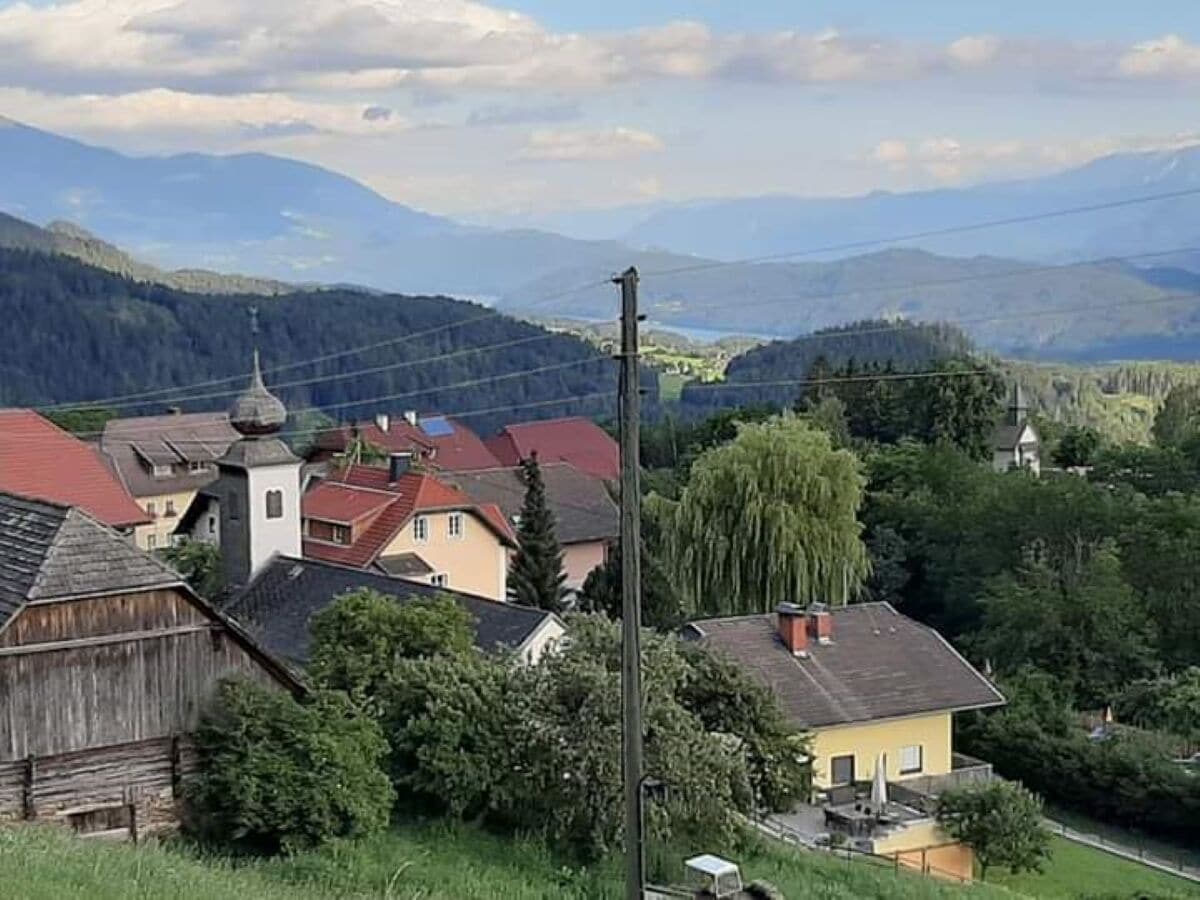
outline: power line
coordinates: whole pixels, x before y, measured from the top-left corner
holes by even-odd
[[[282,390],[295,387],[355,378],[415,366],[552,339],[557,336],[552,334],[537,334],[522,338],[482,347],[471,348],[425,357],[329,375],[311,377],[272,385],[271,390]],[[158,401],[162,403],[182,403],[236,396],[244,391],[244,386],[224,391],[168,397]],[[145,400],[135,400],[121,403],[106,403],[103,408],[114,409],[147,405]],[[87,409],[88,405],[59,404],[41,409]]]
[[[692,383],[689,388],[710,390],[751,388],[758,387],[815,386],[834,384],[847,384],[865,382],[879,382],[949,378],[978,377],[994,374],[991,369],[981,368],[979,369],[944,371],[935,370],[915,372],[879,373],[856,376],[840,376],[825,378],[786,379],[754,382],[732,382]]]
[[[428,337],[479,322],[499,317],[511,317],[505,312],[493,308],[479,315],[465,318],[399,337],[391,338],[263,369],[264,376],[322,363]],[[168,402],[173,394],[250,378],[252,373],[245,372],[234,375],[215,378],[167,388],[163,388],[112,396],[71,404],[57,404],[41,408],[46,409],[80,409],[99,406],[109,406],[129,400],[163,398],[157,402]],[[532,301],[528,308],[532,309],[569,295],[607,284],[606,279],[573,287]]]
[[[1119,208],[1200,194],[1199,187],[1175,191],[1061,209],[1044,212],[912,232],[885,238],[869,239],[727,261],[713,261],[643,273],[643,277],[655,277],[710,270],[731,266],[753,264],[869,248],[892,244],[1046,220]]]

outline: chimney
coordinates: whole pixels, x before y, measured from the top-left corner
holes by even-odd
[[[392,483],[399,481],[402,476],[409,471],[411,464],[411,453],[393,453],[389,455],[389,482]]]
[[[831,614],[824,603],[814,603],[808,609],[807,616],[809,637],[819,644],[831,644],[833,640],[833,622]]]
[[[787,648],[793,655],[800,656],[806,655],[808,643],[808,636],[805,611],[799,605],[788,603],[781,603],[777,608],[777,629],[780,637]]]
[[[414,410],[409,410],[404,412],[403,416],[408,424],[414,427],[418,426],[418,413]]]
[[[384,433],[389,432],[390,426],[390,416],[386,413],[377,413],[374,418],[375,423],[379,430]]]

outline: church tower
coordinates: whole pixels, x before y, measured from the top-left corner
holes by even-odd
[[[216,499],[219,512],[219,543],[227,588],[236,590],[249,582],[274,555],[301,556],[301,462],[277,435],[288,417],[283,403],[267,390],[262,378],[257,340],[257,310],[251,310],[255,340],[253,370],[249,386],[235,400],[229,412],[231,425],[241,436],[217,462],[219,478],[205,491]]]

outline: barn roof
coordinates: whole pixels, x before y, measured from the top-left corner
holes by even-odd
[[[309,657],[311,636],[309,629],[312,617],[332,605],[339,596],[356,590],[372,589],[402,604],[415,598],[447,596],[459,603],[472,617],[476,644],[480,649],[518,648],[555,615],[546,611],[410,581],[390,576],[320,561],[279,556],[270,562],[243,591],[224,607],[224,612],[243,625],[270,651],[300,666],[306,665]]]
[[[150,555],[137,549],[128,540],[79,509],[0,492],[0,629],[27,602],[178,585],[184,583],[180,575]]]

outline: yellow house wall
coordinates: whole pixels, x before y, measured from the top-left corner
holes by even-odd
[[[498,600],[506,600],[507,560],[506,548],[492,530],[470,512],[463,512],[464,529],[460,537],[449,537],[449,512],[423,513],[429,522],[428,539],[421,542],[415,541],[413,521],[409,521],[380,555],[389,556],[409,552],[416,553],[432,567],[435,573],[447,575],[449,588]]]
[[[820,788],[830,787],[830,760],[834,757],[853,754],[855,758],[855,777],[859,782],[872,780],[879,753],[886,753],[886,772],[889,780],[898,781],[919,775],[938,775],[950,773],[952,764],[951,745],[951,714],[947,712],[926,716],[828,728],[813,732],[812,743],[814,758],[814,784]],[[923,748],[923,769],[918,773],[900,774],[901,748],[920,744]]]
[[[139,526],[134,530],[135,544],[143,550],[160,549],[171,545],[171,536],[198,493],[193,490],[188,491],[141,497],[136,498],[136,502],[144,510],[148,511],[149,505],[153,503],[157,518],[150,524]],[[173,502],[175,512],[174,516],[166,516],[165,512],[168,500]],[[150,547],[150,535],[155,537],[155,548]]]
[[[897,859],[900,865],[948,880],[971,881],[974,875],[974,855],[972,850],[965,845],[948,841],[948,837],[933,823],[922,823],[910,827],[895,835],[874,843],[874,852],[878,855]]]

